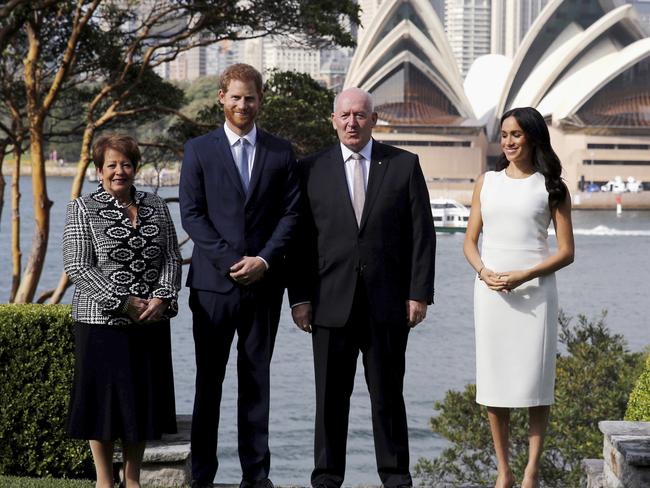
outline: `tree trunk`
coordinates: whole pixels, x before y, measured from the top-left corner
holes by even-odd
[[[2,220],[2,213],[4,205],[4,198],[6,183],[2,170],[3,170],[3,165],[5,158],[5,151],[8,144],[6,142],[0,143],[0,224]]]
[[[95,131],[94,124],[89,123],[86,127],[83,135],[79,161],[78,160],[77,171],[71,189],[71,199],[74,199],[80,196],[82,189],[84,180],[91,158],[91,146]]]
[[[86,172],[90,162],[91,144],[94,136],[95,128],[93,124],[88,124],[84,132],[78,165],[76,174],[72,184],[71,193],[71,200],[80,196],[83,185]],[[60,276],[59,281],[48,302],[52,304],[60,303],[69,285],[69,281],[65,271]]]
[[[22,139],[14,145],[14,163],[12,171],[12,234],[11,241],[12,263],[12,284],[9,299],[10,304],[14,302],[20,282],[21,276],[21,262],[22,256],[20,244],[20,201],[21,197],[20,188],[20,172],[22,149]]]
[[[48,198],[47,191],[45,165],[42,140],[42,125],[32,119],[30,129],[30,148],[32,167],[32,189],[34,204],[34,220],[35,226],[31,249],[27,264],[16,295],[15,303],[28,303],[32,302],[42,271],[47,249],[49,234],[50,210],[52,203]]]

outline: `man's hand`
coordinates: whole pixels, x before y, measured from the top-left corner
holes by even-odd
[[[310,303],[303,303],[292,307],[291,311],[294,322],[299,328],[306,332],[311,333],[312,307]]]
[[[147,307],[144,311],[139,317],[139,320],[143,322],[156,322],[160,320],[164,312],[168,308],[168,303],[159,298],[150,299]]]
[[[239,284],[247,286],[260,280],[263,276],[266,270],[266,266],[263,260],[258,257],[254,257],[244,256],[241,260],[232,266],[229,274],[232,279]]]
[[[424,320],[426,316],[427,306],[426,302],[422,301],[412,300],[407,300],[407,320],[409,327],[413,328],[414,327]]]
[[[137,322],[141,321],[140,317],[147,309],[149,305],[149,300],[133,296],[129,296],[127,303],[126,313],[133,321]]]

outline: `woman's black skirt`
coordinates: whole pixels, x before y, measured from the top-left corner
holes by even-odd
[[[75,323],[75,370],[69,409],[67,432],[72,438],[111,441],[119,439],[129,443],[159,439],[163,433],[176,433],[176,423],[169,320],[151,324],[139,324],[121,328],[80,323]]]

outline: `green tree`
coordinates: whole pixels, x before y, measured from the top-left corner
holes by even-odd
[[[645,364],[645,368],[637,380],[634,388],[630,395],[626,413],[624,420],[650,422],[650,349],[647,349],[647,355]]]
[[[265,88],[265,97],[259,120],[260,126],[269,131],[291,141],[297,155],[301,157],[322,149],[336,142],[337,138],[330,118],[333,108],[334,95],[332,91],[320,85],[307,74],[292,72],[274,72],[267,81]]]
[[[334,92],[320,85],[307,74],[301,73],[276,71],[271,74],[264,86],[264,97],[258,121],[261,127],[292,142],[296,155],[300,157],[313,153],[336,142],[337,138],[330,120],[334,97]],[[194,103],[190,103],[193,109],[198,111],[196,118],[185,117],[170,126],[167,132],[148,144],[147,161],[166,161],[182,158],[184,144],[188,139],[199,136],[219,126],[224,123],[223,107],[217,102],[218,78],[212,78],[212,98],[206,98],[210,88],[202,82],[199,91],[192,86],[186,90],[200,96],[193,100],[210,100],[214,102],[200,108]],[[181,111],[186,114],[186,106]]]
[[[40,7],[19,18],[20,30],[13,29],[9,13],[5,17],[8,32],[22,32],[26,39],[23,76],[27,99],[27,116],[31,157],[35,223],[31,252],[16,295],[16,302],[33,301],[45,258],[49,234],[50,201],[47,192],[44,151],[47,122],[66,87],[74,86],[89,90],[87,99],[80,98],[84,110],[82,138],[77,173],[70,192],[73,198],[80,194],[84,176],[90,161],[90,149],[95,132],[113,127],[125,127],[147,114],[154,117],[177,112],[177,107],[163,103],[175,91],[157,79],[154,69],[192,48],[226,40],[258,38],[270,35],[297,39],[314,46],[338,44],[350,47],[355,43],[348,26],[359,23],[358,6],[353,0],[334,2],[327,0],[253,0],[249,2],[234,2],[230,0],[212,0],[173,2],[166,0],[115,2],[107,0],[63,0],[56,2],[42,2]],[[50,292],[52,303],[60,300],[68,284],[63,275],[55,291]]]
[[[599,458],[602,454],[602,435],[598,428],[599,420],[623,419],[629,393],[642,366],[642,353],[629,353],[622,335],[611,333],[604,323],[604,314],[594,321],[580,315],[575,327],[565,315],[560,314],[559,323],[561,328],[560,341],[566,347],[566,354],[560,355],[557,364],[556,389],[556,402],[551,411],[551,417],[542,460],[541,474],[543,486],[560,488],[579,486],[582,475],[580,463],[583,458]],[[449,391],[442,402],[436,402],[433,409],[440,413],[429,420],[433,432],[449,440],[452,444],[433,460],[419,459],[415,472],[425,486],[436,486],[441,483],[461,484],[468,483],[488,485],[495,480],[496,468],[486,409],[475,403],[475,385],[469,384],[463,392]],[[514,409],[511,418],[511,453],[512,467],[516,478],[521,480],[527,459],[527,409]]]

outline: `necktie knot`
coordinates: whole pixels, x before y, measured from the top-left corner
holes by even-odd
[[[350,159],[352,159],[356,161],[359,161],[365,159],[360,153],[355,153],[357,152],[350,154]]]

